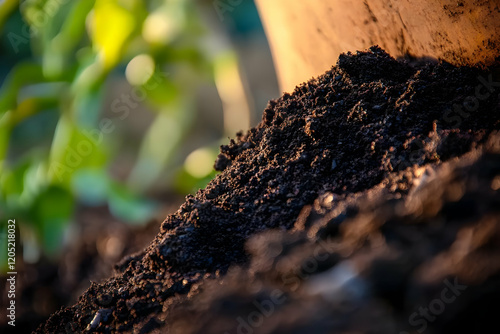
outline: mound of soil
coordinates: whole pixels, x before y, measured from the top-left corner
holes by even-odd
[[[125,259],[116,266],[116,275],[100,284],[93,284],[80,298],[77,304],[57,312],[38,329],[39,333],[94,331],[108,333],[119,331],[147,333],[166,329],[182,331],[184,324],[199,334],[205,330],[190,327],[189,318],[172,317],[179,304],[197,297],[202,282],[219,281],[232,265],[248,266],[249,257],[244,244],[257,233],[272,229],[289,230],[299,226],[311,236],[281,233],[276,242],[256,242],[254,238],[249,247],[264,267],[251,265],[236,278],[228,274],[229,288],[205,298],[199,307],[210,307],[212,312],[222,311],[219,319],[227,319],[224,309],[239,311],[248,307],[233,292],[252,297],[256,294],[253,277],[262,271],[263,280],[284,270],[293,271],[294,263],[285,264],[273,271],[266,249],[274,245],[283,250],[288,243],[311,248],[318,232],[309,232],[322,225],[304,213],[308,210],[313,217],[319,214],[307,207],[319,198],[328,199],[331,210],[341,210],[346,217],[321,229],[325,233],[337,236],[343,219],[359,221],[345,231],[338,250],[325,257],[324,271],[342,262],[356,250],[361,251],[366,240],[371,239],[382,247],[388,234],[398,242],[402,234],[415,243],[403,247],[421,247],[417,251],[420,261],[450,245],[454,238],[446,227],[442,231],[432,224],[428,227],[401,226],[397,219],[408,216],[412,211],[398,210],[395,216],[361,213],[359,219],[347,209],[341,209],[353,194],[372,193],[374,187],[394,199],[402,201],[412,194],[421,166],[438,166],[443,162],[462,155],[484,144],[491,133],[499,127],[500,97],[494,75],[469,68],[458,68],[445,63],[412,63],[396,61],[377,46],[365,52],[342,55],[335,66],[323,75],[297,87],[294,92],[268,104],[260,124],[222,148],[214,167],[222,172],[205,188],[187,199],[178,211],[165,219],[155,240],[143,251]],[[363,312],[349,313],[350,319],[322,318],[323,313],[314,313],[316,299],[304,299],[304,307],[310,307],[309,324],[323,326],[323,321],[345,324],[368,321]],[[394,289],[394,307],[406,302],[397,298],[404,280],[397,276],[385,282],[382,273],[378,272],[380,284],[379,292],[389,294]],[[396,258],[376,268],[400,271],[404,278],[415,263],[388,250]],[[370,299],[363,299],[363,288],[354,287],[349,296],[367,302],[366,307],[374,303]],[[419,245],[414,231],[437,240],[435,245],[424,240]],[[269,325],[267,332],[294,332]],[[281,320],[291,325],[295,320],[284,315],[280,310]],[[375,254],[366,251],[365,262],[375,261]],[[441,207],[430,203],[430,213],[436,215]],[[192,311],[200,317],[210,316],[208,312],[201,316],[200,308]],[[308,252],[297,251],[295,262]],[[416,220],[428,211],[422,209],[416,216]],[[387,228],[387,236],[375,230]],[[448,239],[441,241],[439,233],[445,233]],[[305,321],[305,311],[296,321]],[[349,277],[354,277],[353,270],[348,268]],[[383,313],[381,307],[374,307],[374,311]],[[376,204],[365,206],[375,211]],[[427,236],[427,228],[435,235]]]
[[[413,169],[412,179],[415,186],[410,193],[399,198],[382,184],[362,193],[352,194],[341,200],[334,193],[327,193],[302,210],[292,232],[267,231],[251,238],[246,245],[251,257],[249,266],[231,269],[224,279],[208,281],[196,286],[197,295],[170,308],[165,324],[168,333],[183,334],[256,333],[423,333],[482,333],[499,331],[497,302],[500,297],[500,174],[500,132],[483,148],[467,155],[458,161],[447,162],[438,167],[432,166]]]

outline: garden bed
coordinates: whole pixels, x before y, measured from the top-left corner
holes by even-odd
[[[472,68],[420,61],[396,61],[378,47],[372,47],[369,51],[341,55],[336,66],[321,76],[297,87],[294,92],[269,103],[259,125],[222,147],[214,167],[222,172],[205,188],[187,198],[178,211],[165,219],[157,236],[146,249],[118,262],[114,276],[89,288],[74,305],[56,312],[37,331],[41,333],[111,332],[234,333],[321,333],[340,332],[387,333],[428,328],[444,334],[470,324],[468,332],[481,332],[477,315],[487,319],[492,296],[499,293],[499,211],[500,137],[493,133],[500,128],[500,88],[498,72],[489,73]],[[448,284],[454,284],[463,296],[440,313],[421,320],[421,315],[408,320],[415,308],[432,302]],[[307,259],[317,259],[314,268],[303,267]]]

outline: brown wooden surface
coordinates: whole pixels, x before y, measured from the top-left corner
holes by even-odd
[[[499,54],[500,44],[500,0],[466,0],[462,1],[438,0],[367,0],[363,1],[333,0],[255,0],[259,9],[270,44],[278,73],[280,85],[283,91],[291,91],[298,84],[329,69],[336,61],[341,52],[363,50],[376,43],[396,57],[408,54],[418,57],[429,57],[443,59],[457,65],[491,64]]]

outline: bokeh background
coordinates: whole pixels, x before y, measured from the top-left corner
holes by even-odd
[[[113,264],[125,255],[143,248],[154,236],[163,217],[177,208],[186,195],[204,187],[215,174],[213,164],[219,147],[240,131],[257,124],[268,100],[280,96],[270,52],[253,0],[90,0],[80,1],[58,0],[2,0],[0,4],[0,247],[0,264],[2,276],[6,271],[6,225],[8,219],[16,219],[17,230],[18,314],[19,331],[32,329],[61,306],[70,303],[95,280],[111,275]],[[7,301],[2,289],[1,305]],[[6,319],[1,318],[0,326],[5,326]]]

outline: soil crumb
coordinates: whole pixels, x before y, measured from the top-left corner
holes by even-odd
[[[37,329],[39,333],[79,332],[182,333],[387,333],[416,330],[425,330],[446,333],[463,329],[462,324],[474,324],[468,332],[485,332],[468,314],[489,317],[499,294],[499,240],[500,136],[494,132],[500,128],[500,86],[498,73],[440,63],[396,61],[377,46],[366,51],[341,55],[336,66],[321,76],[299,86],[291,93],[269,102],[259,125],[222,147],[214,167],[221,172],[207,187],[188,197],[176,213],[165,218],[157,236],[145,250],[124,259],[117,265],[114,277],[90,287],[73,306],[58,311]],[[420,305],[435,313],[414,316]],[[433,302],[442,296],[458,303]],[[317,260],[313,269],[307,267],[310,258]],[[318,252],[317,245],[327,247]]]

